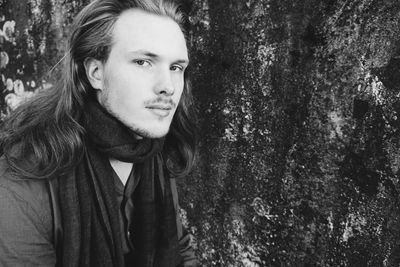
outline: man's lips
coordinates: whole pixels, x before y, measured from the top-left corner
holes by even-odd
[[[168,110],[172,110],[173,108],[173,106],[168,104],[169,105],[161,104],[154,104],[152,105],[145,106],[148,108],[151,109]]]
[[[167,117],[170,113],[173,110],[174,106],[170,104],[150,104],[152,105],[147,105],[146,108],[148,109],[154,114],[159,117]]]

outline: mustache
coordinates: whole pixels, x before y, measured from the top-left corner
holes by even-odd
[[[144,102],[146,103],[144,103],[146,106],[151,105],[156,105],[160,104],[167,105],[171,105],[174,109],[177,105],[177,103],[170,98],[161,96],[158,96],[157,98],[150,100]]]

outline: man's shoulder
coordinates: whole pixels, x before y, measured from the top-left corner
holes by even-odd
[[[4,156],[0,156],[0,198],[5,198],[5,196],[14,203],[18,203],[22,207],[26,207],[26,209],[32,209],[33,212],[37,212],[41,215],[47,217],[48,213],[52,214],[50,208],[51,207],[50,198],[47,180],[31,179],[25,179],[20,177],[11,170]],[[3,206],[7,203],[2,203]]]
[[[0,157],[0,244],[0,266],[54,266],[55,262],[55,253],[53,243],[53,224],[51,208],[50,196],[47,189],[47,182],[44,180],[22,179],[9,170],[9,167],[4,157]]]

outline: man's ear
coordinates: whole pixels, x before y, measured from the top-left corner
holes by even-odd
[[[92,58],[86,58],[84,62],[85,69],[87,77],[90,83],[94,89],[103,90],[103,84],[104,76],[103,78],[104,71],[104,67],[103,63],[99,60]]]

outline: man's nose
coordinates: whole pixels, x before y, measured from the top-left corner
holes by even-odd
[[[164,70],[160,71],[156,88],[156,93],[159,94],[163,94],[169,96],[174,94],[174,86],[172,78],[172,74],[170,70],[168,69],[166,70]]]

